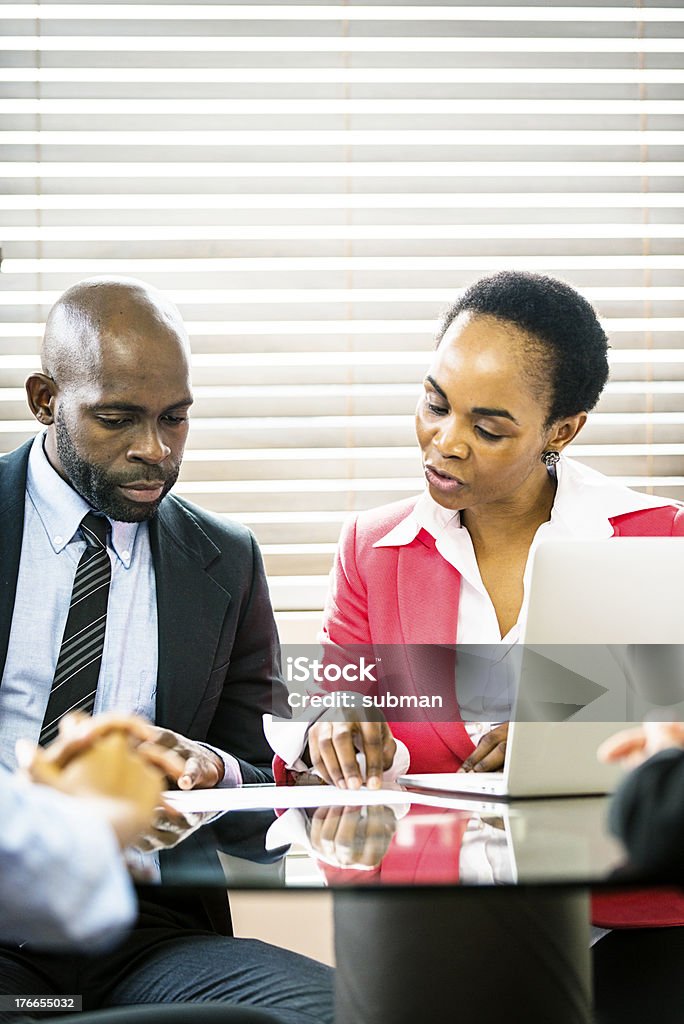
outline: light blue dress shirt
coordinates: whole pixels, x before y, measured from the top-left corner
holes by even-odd
[[[36,437],[29,456],[25,505],[25,519],[17,587],[6,664],[0,688],[0,762],[11,768],[15,765],[14,746],[19,737],[37,742],[48,700],[66,622],[76,568],[86,545],[79,532],[80,523],[91,506],[55,472],[44,453],[42,433]],[[158,653],[156,586],[147,523],[125,523],[112,520],[109,551],[112,568],[105,643],[94,712],[136,713],[154,722]]]
[[[42,786],[32,785],[10,774],[0,767],[0,905],[0,942],[56,947],[66,944],[100,950],[113,944],[133,922],[136,911],[135,895],[112,830],[104,819],[97,820],[91,808],[85,813],[76,800]]]
[[[36,436],[29,455],[25,504],[25,519],[16,594],[5,667],[0,688],[0,764],[15,768],[15,741],[22,737],[37,743],[49,697],[69,607],[76,568],[86,545],[80,534],[80,522],[92,508],[51,466],[43,449],[44,433]],[[108,548],[112,566],[105,643],[94,712],[134,713],[155,722],[158,657],[158,628],[155,575],[147,523],[128,523],[110,520],[111,534]],[[224,761],[225,773],[219,787],[241,786],[242,778],[238,759],[218,748],[203,744],[216,752]]]

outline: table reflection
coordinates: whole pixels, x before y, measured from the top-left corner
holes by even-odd
[[[606,879],[624,860],[620,844],[605,831],[606,800],[600,797],[574,800],[532,801],[509,805],[451,808],[407,804],[403,806],[360,808],[290,809],[272,825],[266,844],[290,843],[315,863],[318,872],[309,874],[312,885],[317,877],[329,885],[363,885],[406,886],[552,884]],[[294,876],[302,884],[301,864]]]
[[[607,830],[608,798],[533,800],[504,803],[452,800],[444,806],[420,803],[413,793],[403,803],[293,808],[282,811],[233,811],[181,824],[165,822],[156,831],[169,838],[164,849],[157,845],[154,854],[136,855],[140,880],[168,885],[229,885],[235,888],[380,886],[384,887],[590,884],[608,880],[625,860],[621,845]],[[149,867],[158,863],[155,879]]]

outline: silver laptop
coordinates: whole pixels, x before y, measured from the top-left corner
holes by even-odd
[[[599,763],[595,755],[598,745],[628,722],[639,721],[645,705],[643,695],[635,694],[624,653],[628,645],[684,645],[684,538],[623,538],[597,541],[553,541],[540,545],[535,555],[531,579],[529,609],[521,654],[518,702],[509,730],[504,767],[502,772],[476,773],[409,774],[400,778],[401,783],[418,789],[493,797],[498,799],[611,793],[621,775],[620,768]],[[550,703],[567,705],[561,721],[547,721],[543,706],[546,694]]]

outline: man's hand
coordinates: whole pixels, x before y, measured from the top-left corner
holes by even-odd
[[[467,772],[471,771],[482,772],[488,772],[501,770],[504,764],[509,723],[503,723],[484,735],[480,740],[474,752],[463,762],[460,771]]]
[[[383,772],[391,767],[396,751],[396,743],[386,721],[333,721],[323,718],[311,727],[308,734],[309,753],[312,766],[326,783],[344,789],[358,789],[364,783],[371,789],[380,789]],[[365,754],[365,777],[363,777],[356,757],[357,753]]]
[[[669,748],[684,748],[684,722],[675,722],[646,721],[642,726],[621,731],[602,743],[597,752],[598,759],[607,763],[620,762],[626,767],[636,767],[655,754]]]
[[[313,849],[328,863],[336,867],[371,869],[380,864],[388,849],[397,827],[395,814],[389,806],[371,806],[367,807],[339,807],[317,808],[311,820],[310,838]]]
[[[200,744],[170,730],[149,725],[147,739],[141,745],[140,750],[164,770],[168,780],[182,790],[212,788],[224,779],[225,767],[223,761],[214,751]],[[161,748],[165,754],[160,758],[157,753]]]

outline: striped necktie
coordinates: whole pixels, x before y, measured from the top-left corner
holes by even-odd
[[[92,715],[105,642],[107,606],[111,577],[111,564],[106,544],[109,527],[108,519],[90,512],[82,520],[80,531],[87,544],[76,570],[69,609],[52,686],[40,735],[41,745],[51,741],[57,733],[60,719],[68,712],[77,710]]]

